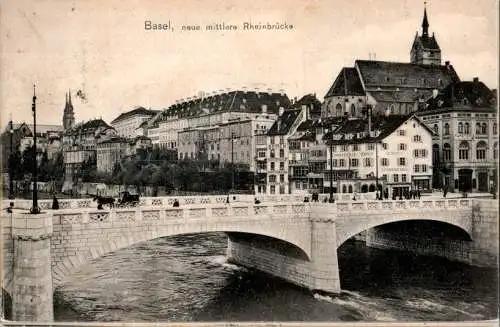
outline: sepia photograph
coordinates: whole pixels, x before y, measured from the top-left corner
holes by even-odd
[[[310,1],[162,0],[0,0],[0,146],[2,194],[0,260],[2,293],[0,326],[18,324],[96,326],[195,324],[201,326],[275,325],[372,326],[499,326],[498,102],[499,72],[499,2],[495,0],[314,0]]]

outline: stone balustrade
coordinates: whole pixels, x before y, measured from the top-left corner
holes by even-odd
[[[214,196],[180,196],[158,197],[140,197],[139,206],[172,206],[176,198],[181,206],[192,205],[222,204],[227,202],[227,195],[218,195]],[[262,203],[295,202],[302,202],[306,196],[311,201],[311,194],[305,195],[300,195],[292,194],[290,195],[285,194],[281,195],[230,195],[230,203],[254,203],[256,198]],[[91,198],[82,198],[80,199],[58,199],[59,209],[77,209],[97,207],[97,203]],[[18,209],[29,209],[32,205],[32,200],[26,199],[17,199],[13,200],[3,200],[3,208],[8,207],[10,202],[14,202],[14,207]],[[354,194],[333,194],[335,201],[352,201]],[[363,193],[355,195],[358,201],[375,199],[375,193]],[[38,200],[39,207],[43,210],[52,208],[52,199]],[[320,202],[324,202],[329,199],[329,194],[319,194],[318,198]]]

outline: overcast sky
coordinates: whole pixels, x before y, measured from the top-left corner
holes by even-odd
[[[36,82],[38,99],[37,116],[40,123],[61,125],[66,91],[72,89],[76,122],[100,117],[109,122],[122,112],[139,105],[156,109],[168,107],[176,100],[196,95],[200,91],[210,92],[228,88],[237,89],[284,89],[290,98],[314,92],[321,101],[342,66],[353,66],[355,59],[369,59],[369,53],[376,53],[376,60],[409,62],[409,52],[416,32],[421,30],[424,2],[415,0],[281,1],[254,0],[250,1],[204,1],[64,0],[18,0],[1,2],[0,13],[2,56],[0,99],[2,126],[6,124],[11,112],[15,121],[31,121],[32,84]],[[436,0],[427,2],[430,33],[434,32],[442,51],[442,59],[451,61],[461,78],[467,81],[477,76],[491,88],[498,88],[498,0]],[[239,31],[214,32],[207,31],[181,32],[181,26],[185,24],[202,26],[222,22],[239,26]],[[293,29],[278,31],[245,31],[241,30],[243,22],[282,23],[293,25]],[[144,20],[161,23],[172,22],[174,32],[145,31]],[[78,89],[86,94],[87,100],[83,101],[74,95]]]

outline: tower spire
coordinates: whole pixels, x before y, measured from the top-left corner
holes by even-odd
[[[429,25],[427,16],[426,7],[426,2],[424,2],[424,15],[422,25],[422,36],[428,36],[428,29]]]
[[[71,100],[71,92],[69,88],[69,105],[71,106],[72,105]]]

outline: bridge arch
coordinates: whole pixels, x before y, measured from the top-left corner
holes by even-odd
[[[470,220],[465,219],[455,213],[456,215],[452,217],[439,217],[435,216],[431,218],[429,213],[429,217],[417,215],[414,217],[406,217],[390,216],[382,218],[378,217],[361,220],[356,223],[352,220],[347,219],[337,220],[337,249],[346,241],[352,237],[362,232],[372,228],[381,226],[396,222],[415,221],[419,220],[426,221],[435,221],[454,226],[458,228],[468,235],[470,241],[472,238],[471,224]]]
[[[82,249],[78,254],[65,257],[59,264],[53,265],[53,281],[54,289],[62,285],[67,277],[84,265],[107,254],[130,246],[159,238],[173,236],[218,232],[231,234],[236,233],[257,235],[266,237],[277,240],[282,243],[286,243],[292,248],[303,254],[303,256],[307,261],[311,261],[311,245],[310,238],[299,239],[295,239],[289,235],[283,234],[282,230],[267,228],[264,224],[254,224],[254,226],[220,226],[186,225],[173,225],[176,227],[161,231],[151,230],[135,233],[130,233],[113,238],[107,238],[101,243]]]

